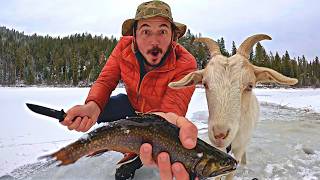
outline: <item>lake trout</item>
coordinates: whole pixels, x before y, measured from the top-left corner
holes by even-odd
[[[135,117],[131,117],[109,123],[86,134],[83,137],[67,146],[52,154],[40,157],[40,158],[53,159],[56,161],[60,161],[60,165],[67,165],[75,162],[83,156],[94,156],[110,150],[121,152],[125,154],[125,157],[119,162],[121,163],[125,162],[139,155],[140,146],[144,143],[150,143],[153,148],[152,156],[155,159],[160,152],[169,152],[171,163],[177,162],[181,162],[189,173],[202,179],[209,177],[213,177],[229,173],[235,170],[238,162],[231,156],[210,145],[202,140],[198,138],[196,147],[192,149],[188,149],[184,148],[179,139],[179,128],[176,126],[170,123],[160,116],[152,114],[140,114]]]

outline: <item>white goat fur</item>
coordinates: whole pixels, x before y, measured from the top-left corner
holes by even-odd
[[[205,43],[210,51],[211,59],[208,63],[205,69],[193,72],[187,75],[179,81],[170,83],[169,86],[173,88],[180,88],[201,83],[205,85],[209,113],[208,124],[208,135],[211,142],[217,147],[223,150],[232,143],[232,151],[236,160],[242,164],[246,164],[246,148],[249,142],[253,130],[259,117],[259,104],[255,95],[252,91],[252,87],[258,82],[276,82],[282,84],[292,85],[297,83],[297,79],[286,77],[271,69],[252,65],[248,60],[249,54],[254,44],[263,39],[272,39],[268,36],[263,34],[258,34],[248,38],[243,42],[234,56],[228,58],[221,55],[219,47],[217,43],[211,39],[207,38],[198,38],[196,41]],[[215,134],[224,133],[228,136],[222,139],[216,139]],[[233,179],[234,172],[227,175],[227,179]]]

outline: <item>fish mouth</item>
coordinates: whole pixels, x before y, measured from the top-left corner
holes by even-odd
[[[229,166],[231,167],[226,167],[221,169],[218,171],[214,172],[210,174],[210,177],[215,177],[221,175],[227,174],[232,172],[236,170],[236,167],[234,166]]]
[[[227,166],[223,167],[217,171],[214,172],[210,174],[210,177],[215,177],[221,175],[227,174],[232,172],[236,170],[238,164],[237,161],[233,161],[232,164],[231,164]]]

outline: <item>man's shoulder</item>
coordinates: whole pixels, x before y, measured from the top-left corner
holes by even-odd
[[[180,44],[178,42],[175,46],[175,51],[176,55],[177,63],[195,63],[196,61],[195,57],[186,49]]]
[[[131,52],[132,54],[132,49],[131,47],[133,39],[133,37],[131,36],[124,36],[122,37],[121,37],[116,46],[114,50],[114,54],[112,55],[121,55],[122,57],[126,57],[130,55]]]
[[[131,45],[132,41],[133,41],[133,37],[131,36],[125,36],[121,37],[118,43],[120,45],[124,47]]]

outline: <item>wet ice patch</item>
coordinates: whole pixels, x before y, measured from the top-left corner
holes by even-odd
[[[314,173],[309,169],[301,167],[300,168],[299,166],[298,171],[297,173],[301,176],[303,180],[318,180],[318,178],[312,174]]]
[[[301,150],[303,145],[302,144],[298,144],[293,148],[296,150]]]
[[[28,164],[21,166],[18,168],[14,170],[9,174],[7,174],[15,179],[24,179],[33,175],[38,174],[42,172],[47,171],[53,168],[59,163],[54,160],[50,160],[52,161],[40,161],[32,164]]]
[[[265,169],[265,172],[270,175],[277,174],[282,171],[286,171],[285,170],[281,164],[268,164]]]

